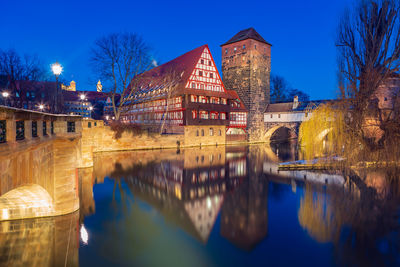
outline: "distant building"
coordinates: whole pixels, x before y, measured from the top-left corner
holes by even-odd
[[[111,119],[113,115],[112,106],[110,97],[109,93],[102,92],[102,85],[100,81],[97,82],[96,87],[97,91],[76,91],[76,81],[71,81],[69,86],[61,85],[62,90],[62,94],[64,102],[64,113],[72,115],[80,115],[86,118],[90,117],[96,119]],[[117,102],[119,99],[119,94],[116,97]]]
[[[0,104],[13,107],[31,110],[38,110],[48,112],[53,112],[54,107],[52,104],[54,97],[56,93],[56,82],[40,81],[32,81],[28,80],[22,81],[20,80],[16,81],[12,81],[5,76],[0,76]]]
[[[63,84],[61,84],[61,88],[62,90],[71,91],[76,91],[76,83],[75,81],[71,81],[69,86],[67,86]]]
[[[229,93],[225,88],[221,80],[213,58],[207,45],[203,45],[173,60],[144,73],[135,78],[131,84],[135,91],[132,97],[123,108],[122,115],[122,120],[127,122],[159,127],[165,123],[164,133],[184,133],[185,127],[192,126],[196,136],[213,135],[221,135],[221,129],[224,129],[224,136],[226,129],[235,128],[246,129],[247,120],[239,120],[241,115],[247,112],[238,95],[234,93]],[[230,124],[232,110],[237,116],[232,117],[237,123]]]

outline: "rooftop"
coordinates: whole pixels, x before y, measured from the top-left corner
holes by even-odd
[[[229,40],[225,43],[220,46],[222,46],[233,43],[248,39],[252,39],[269,45],[272,46],[271,44],[264,40],[262,36],[253,28],[252,27],[247,29],[246,29],[239,32],[235,35]]]

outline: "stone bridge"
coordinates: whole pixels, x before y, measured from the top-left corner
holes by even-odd
[[[81,143],[82,121],[81,117],[77,116],[57,115],[0,106],[0,220],[8,220],[26,218],[54,216],[70,213],[79,209],[79,202],[77,168],[83,166]]]
[[[299,102],[296,97],[293,102],[280,103],[268,104],[264,112],[264,116],[263,120],[264,126],[264,141],[268,142],[275,141],[279,141],[291,139],[296,139],[298,136],[301,123],[308,120],[312,115],[313,110],[326,101],[319,101]],[[326,135],[327,131],[321,130],[321,135]]]
[[[267,141],[282,141],[290,139],[297,139],[301,122],[271,122],[267,123],[264,123],[264,132],[265,130],[264,139]]]

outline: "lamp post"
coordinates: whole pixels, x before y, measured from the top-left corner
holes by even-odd
[[[91,106],[89,107],[90,115],[90,119],[92,118],[92,114],[91,116],[93,109],[93,107]]]
[[[80,94],[81,106],[80,104],[81,108],[81,114],[84,118],[84,109],[83,102],[85,98],[85,95],[84,94]]]
[[[62,73],[63,69],[63,67],[57,62],[51,65],[51,67],[52,71],[55,76],[56,80],[56,91],[54,100],[53,104],[54,106],[53,111],[54,113],[58,113],[59,111],[59,104],[61,104],[57,102],[60,102],[56,100],[58,100],[60,96],[59,97],[58,86],[58,78],[61,73]]]
[[[42,111],[44,110],[44,105],[42,104],[39,105],[39,110]]]
[[[8,92],[4,92],[3,91],[2,96],[4,100],[4,104],[6,107],[7,103],[7,98],[9,97],[9,93]]]

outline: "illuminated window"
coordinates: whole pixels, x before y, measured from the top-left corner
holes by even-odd
[[[208,119],[209,117],[208,112],[206,111],[200,111],[199,113],[200,119]]]
[[[220,113],[220,116],[222,120],[225,120],[226,118],[226,113]]]
[[[206,96],[199,96],[199,102],[202,103],[208,103],[208,100]]]
[[[214,134],[213,128],[210,128],[209,131],[209,135],[211,136],[215,135]]]
[[[222,104],[226,105],[227,103],[227,99],[223,98],[221,98],[221,104]]]
[[[243,45],[243,49],[247,48],[245,47],[247,46]]]
[[[237,49],[235,46],[234,49],[235,53]]]
[[[225,54],[229,53],[228,52],[228,49],[225,49]]]
[[[197,111],[193,110],[192,111],[192,118],[195,119],[197,118]]]
[[[198,97],[195,95],[191,95],[191,102],[195,103],[198,102]]]

